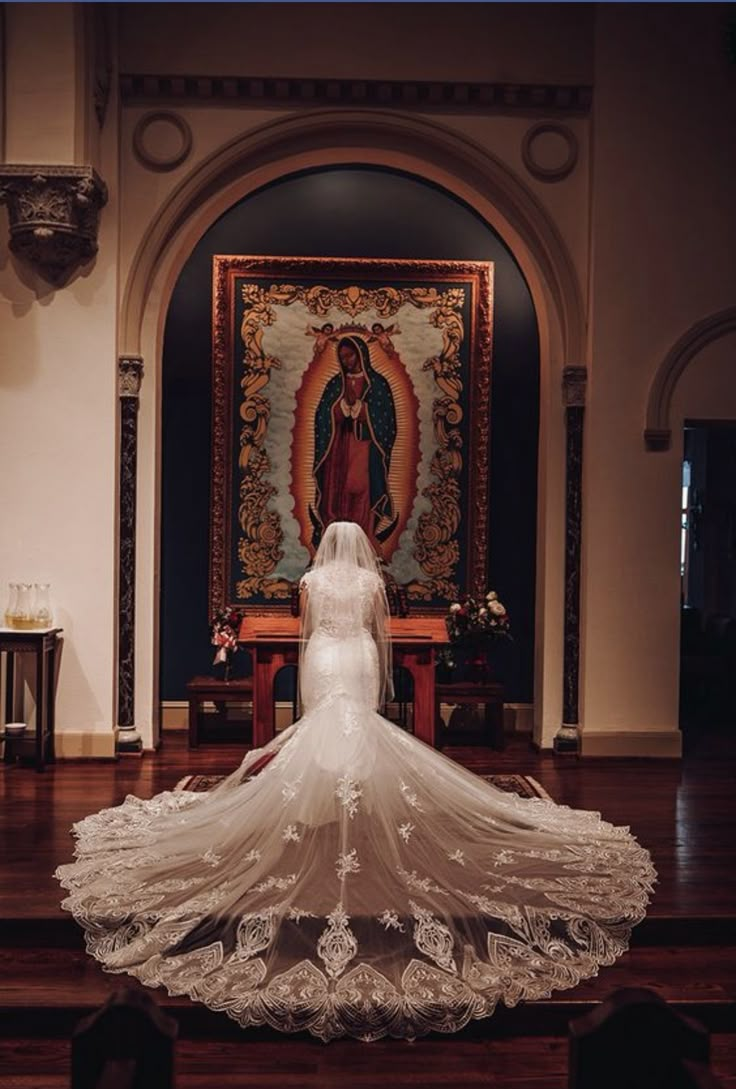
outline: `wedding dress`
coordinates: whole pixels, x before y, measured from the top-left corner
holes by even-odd
[[[470,1019],[490,1016],[500,1000],[508,1006],[577,985],[626,951],[631,928],[643,917],[655,877],[649,855],[627,830],[604,822],[599,814],[503,793],[382,718],[377,709],[390,676],[384,587],[366,537],[349,522],[328,527],[313,570],[305,578],[307,596],[300,673],[301,719],[264,748],[248,755],[236,772],[212,793],[166,792],[146,801],[130,796],[119,806],[89,816],[76,824],[76,861],[58,868],[57,876],[70,895],[62,902],[86,931],[87,950],[110,971],[132,974],[147,985],[190,996],[246,1026],[265,1024],[286,1032],[306,1030],[326,1041],[347,1034],[364,1040],[460,1030]],[[254,777],[247,774],[268,755],[273,757]]]

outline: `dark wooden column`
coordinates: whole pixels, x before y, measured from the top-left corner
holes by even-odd
[[[584,412],[587,374],[585,366],[568,366],[563,369],[563,395],[566,417],[566,472],[564,636],[563,673],[563,722],[554,739],[554,750],[563,753],[577,753],[579,746],[579,658],[581,543],[582,533],[582,485]]]
[[[142,740],[135,726],[135,578],[137,446],[139,394],[143,373],[143,362],[141,357],[119,357],[118,368],[120,411],[118,600],[117,750],[121,753],[141,752]]]

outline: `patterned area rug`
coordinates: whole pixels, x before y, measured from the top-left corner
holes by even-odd
[[[550,796],[541,785],[533,777],[517,774],[482,775],[481,777],[497,788],[527,798],[539,798],[547,800],[552,800]],[[206,792],[215,788],[226,776],[202,775],[188,775],[181,779],[175,786],[175,791]]]

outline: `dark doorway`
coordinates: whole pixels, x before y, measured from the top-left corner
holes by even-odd
[[[731,730],[736,719],[736,421],[687,421],[685,425],[682,498],[681,562],[682,608],[680,694],[680,725],[687,735]]]

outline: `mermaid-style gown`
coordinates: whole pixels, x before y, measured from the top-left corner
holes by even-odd
[[[88,950],[110,972],[123,972],[226,1013],[244,1026],[265,1024],[286,1032],[306,1030],[326,1041],[345,1034],[367,1040],[460,1030],[471,1018],[490,1016],[500,1000],[508,1006],[573,986],[626,951],[631,928],[644,914],[655,875],[649,856],[624,827],[614,827],[594,813],[502,793],[378,715],[378,650],[367,623],[378,576],[322,570],[313,572],[308,593],[319,602],[318,623],[306,647],[302,667],[303,717],[265,748],[275,755],[259,774],[247,779],[248,770],[265,752],[250,753],[236,772],[211,794],[165,792],[147,801],[130,796],[119,806],[87,817],[76,825],[76,861],[58,868],[57,876],[70,895],[62,903],[85,929]]]

